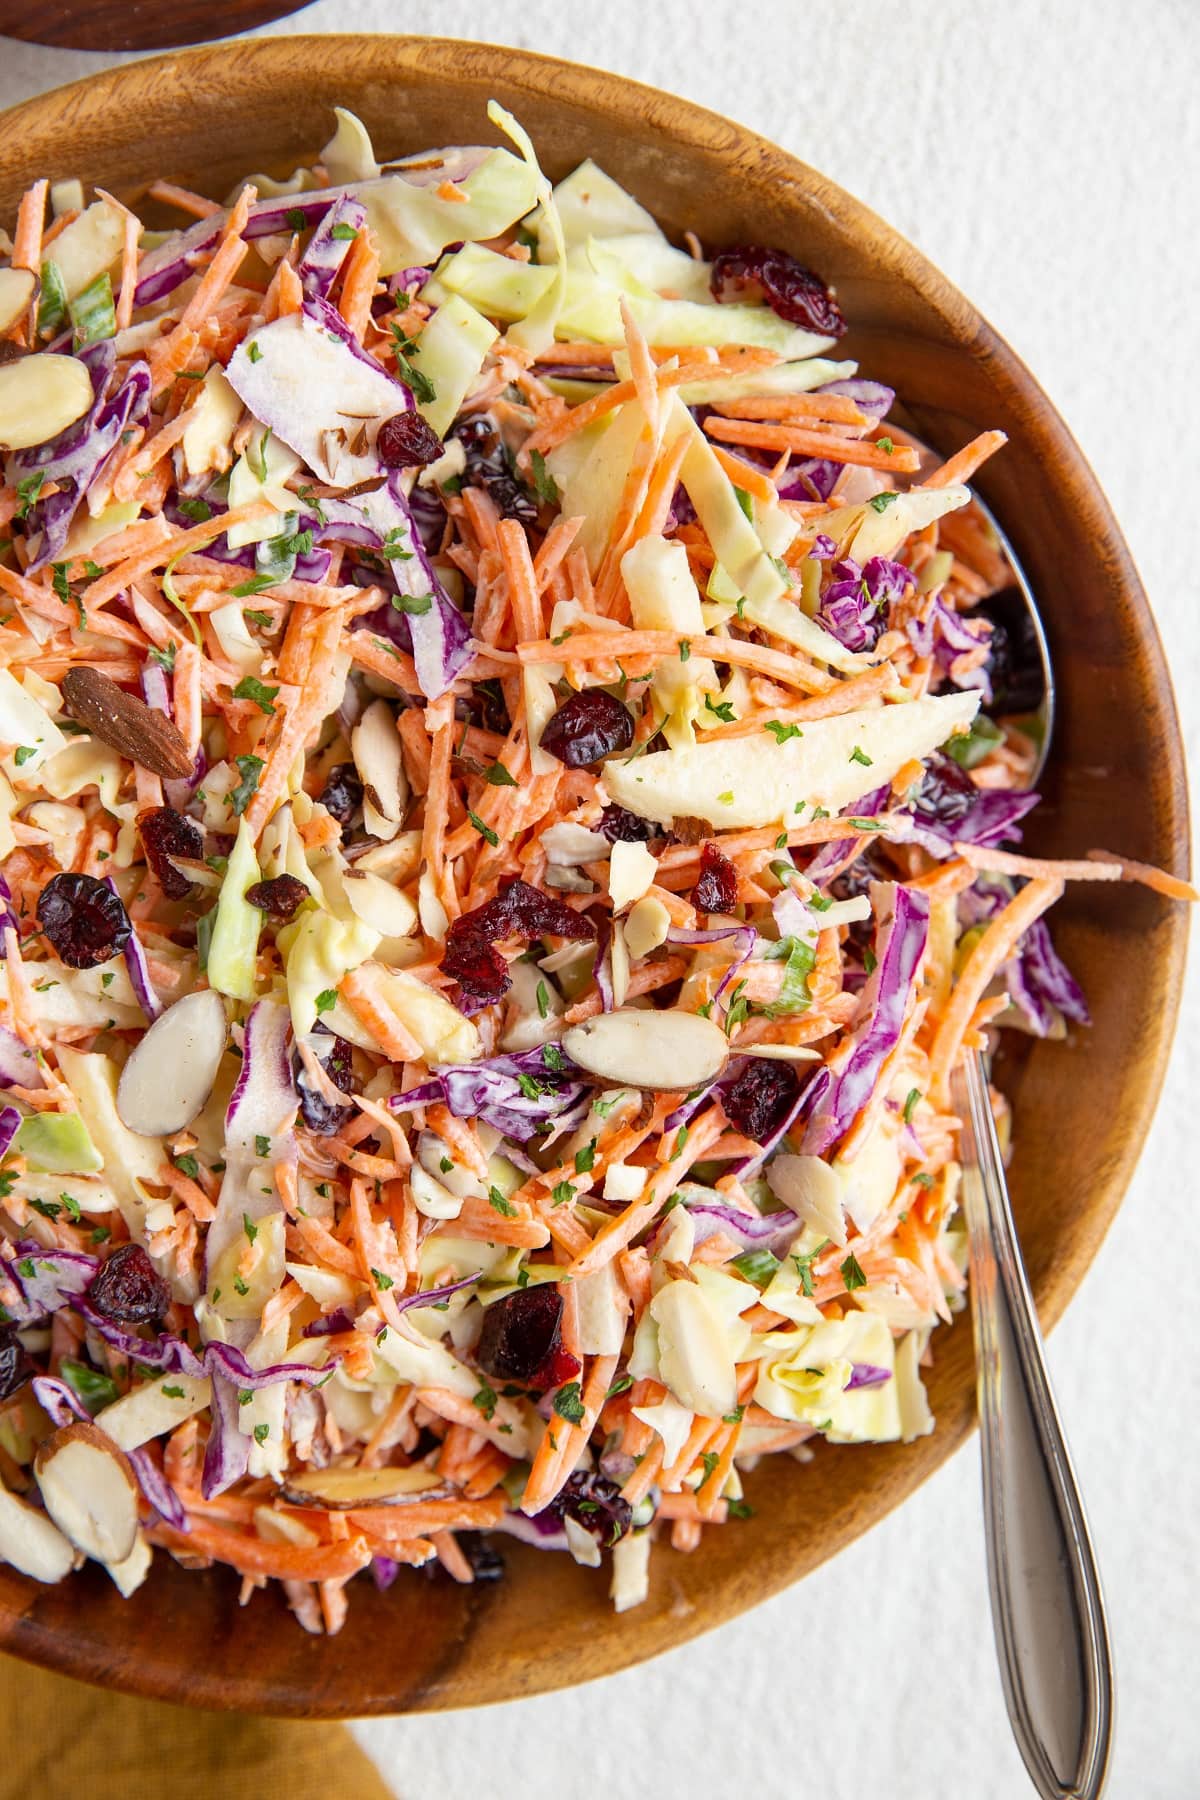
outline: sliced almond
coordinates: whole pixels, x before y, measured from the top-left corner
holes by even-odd
[[[82,664],[67,671],[61,682],[61,690],[71,715],[85,725],[93,735],[162,779],[180,779],[192,775],[193,759],[178,728],[166,715],[148,707],[142,700],[124,690],[97,669]],[[7,371],[0,368],[0,384]]]
[[[84,1554],[110,1566],[123,1563],[133,1552],[138,1530],[138,1486],[128,1458],[93,1424],[80,1422],[56,1431],[38,1450],[34,1470],[48,1513],[62,1532]]]
[[[562,1039],[564,1051],[580,1066],[600,1078],[644,1088],[669,1091],[687,1090],[712,1080],[724,1066],[730,1046],[722,1030],[710,1021],[684,1011],[625,1008],[593,1017],[567,1031]]]
[[[271,1543],[288,1544],[302,1548],[314,1548],[321,1543],[319,1535],[307,1525],[286,1511],[269,1505],[260,1505],[254,1509],[254,1522],[260,1537]]]
[[[35,447],[58,435],[85,414],[93,403],[92,380],[85,365],[74,357],[45,353],[26,356],[0,366],[0,449],[15,450]]]
[[[665,905],[655,897],[647,896],[636,902],[623,923],[622,930],[629,953],[635,960],[647,955],[666,941],[671,921]]]
[[[142,1585],[148,1575],[152,1560],[151,1545],[140,1528],[136,1534],[133,1549],[125,1558],[118,1562],[106,1564],[108,1572],[123,1597],[128,1598]]]
[[[347,900],[355,915],[385,939],[408,937],[414,930],[418,921],[417,909],[408,896],[397,886],[370,871],[350,868],[344,874],[344,889]]]
[[[375,1505],[388,1505],[429,1498],[447,1486],[442,1478],[422,1465],[405,1468],[329,1468],[286,1477],[282,1485],[285,1495],[296,1504],[321,1506],[336,1509]]]
[[[30,270],[11,268],[0,269],[0,331],[7,331],[27,310],[32,300],[35,287],[35,277]]]
[[[184,997],[160,1015],[139,1041],[122,1070],[116,1096],[117,1111],[123,1123],[133,1131],[151,1138],[182,1130],[199,1115],[212,1092],[227,1040],[226,1012],[221,996],[212,990],[200,990]]]
[[[43,1583],[57,1583],[73,1568],[78,1556],[73,1546],[46,1514],[0,1486],[0,1558],[21,1572]]]
[[[408,797],[408,783],[403,767],[400,738],[394,714],[385,700],[375,700],[365,711],[351,733],[351,749],[355,764],[364,786],[364,825],[372,836],[385,840],[395,837],[401,824]]]

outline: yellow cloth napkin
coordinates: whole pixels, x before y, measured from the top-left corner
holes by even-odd
[[[274,1792],[290,1800],[389,1800],[389,1790],[344,1726],[195,1711],[122,1695],[75,1682],[9,1658],[0,1658],[0,1800],[35,1794],[51,1800],[221,1800],[260,1800]]]

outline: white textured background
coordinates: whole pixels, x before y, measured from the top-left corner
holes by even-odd
[[[1200,730],[1200,586],[1195,549],[1200,211],[1200,4],[1191,0],[691,0],[490,0],[486,8],[381,0],[322,0],[276,30],[389,30],[475,36],[602,65],[683,94],[746,123],[823,169],[909,236],[959,284],[1029,363],[1076,433],[1114,503],[1150,591],[1171,662],[1190,753]],[[882,1526],[788,1594],[658,1662],[579,1690],[483,1712],[365,1723],[359,1735],[405,1800],[689,1800],[793,1793],[833,1800],[1015,1800],[1029,1792],[1006,1722],[994,1661],[984,1571],[976,1447],[972,1444]],[[1200,1794],[1200,1711],[1194,1689],[1200,1603],[1200,1307],[1182,1272],[1196,1265],[1195,1071],[1200,1055],[1200,980],[1193,979],[1160,1112],[1127,1203],[1053,1343],[1051,1357],[1107,1585],[1118,1666],[1118,1740],[1110,1793],[1117,1800],[1192,1800]],[[0,61],[0,107],[88,72],[106,59],[5,43]]]

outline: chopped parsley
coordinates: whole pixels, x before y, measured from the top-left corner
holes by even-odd
[[[229,803],[234,814],[239,817],[243,815],[258,789],[262,771],[265,765],[264,759],[252,754],[241,754],[235,758],[241,779],[229,793]]]
[[[852,1291],[867,1285],[867,1279],[854,1254],[850,1253],[840,1265],[840,1271],[847,1291]]]
[[[419,404],[429,404],[437,399],[437,390],[426,374],[410,362],[405,352],[415,348],[413,341],[405,336],[393,322],[391,329],[393,336],[396,368],[398,376],[410,389]]]
[[[413,616],[423,616],[431,611],[433,604],[432,592],[418,595],[396,594],[391,597],[391,607],[402,614]]]
[[[580,1382],[572,1381],[563,1385],[554,1396],[553,1411],[572,1424],[580,1424],[586,1415],[582,1400]]]
[[[539,500],[548,505],[558,505],[560,497],[558,486],[552,475],[547,470],[544,457],[541,451],[534,449],[531,454],[531,465],[535,491]]]
[[[812,1298],[814,1290],[813,1277],[813,1263],[829,1247],[831,1239],[826,1238],[808,1253],[793,1253],[790,1259],[796,1267],[802,1292],[807,1298]]]
[[[495,1413],[497,1402],[497,1396],[494,1390],[485,1382],[472,1398],[472,1403],[482,1414],[486,1421],[491,1421]]]
[[[190,1154],[183,1154],[175,1157],[175,1166],[187,1177],[192,1180],[197,1180],[199,1176],[199,1165],[196,1157]]]
[[[16,747],[14,754],[14,761],[18,768],[37,754],[36,746],[21,745]]]
[[[802,729],[794,723],[785,724],[777,720],[771,720],[764,723],[764,730],[773,734],[780,745],[794,738],[800,738],[804,735]]]
[[[575,1173],[587,1173],[592,1171],[594,1164],[596,1148],[596,1141],[594,1137],[587,1145],[575,1153],[574,1160]]]
[[[871,498],[868,503],[871,508],[878,513],[883,513],[894,502],[900,498],[899,493],[892,491],[886,491]]]
[[[263,1134],[256,1134],[255,1141],[256,1154],[261,1158],[265,1158],[269,1156],[271,1147],[270,1136]]]
[[[564,1180],[556,1184],[552,1190],[552,1197],[555,1207],[572,1202],[576,1196],[576,1191],[571,1183]]]
[[[905,1124],[911,1123],[916,1107],[922,1098],[921,1091],[915,1087],[909,1091],[904,1105],[902,1117]]]
[[[503,1217],[514,1218],[518,1216],[517,1208],[513,1206],[506,1196],[496,1186],[490,1186],[487,1197],[490,1206]]]
[[[46,478],[44,470],[40,470],[18,481],[17,485],[18,503],[14,516],[16,520],[23,521],[27,519],[31,506],[36,503]]]
[[[233,687],[232,694],[233,699],[252,701],[266,716],[274,715],[276,709],[273,703],[279,692],[279,688],[266,685],[252,675],[246,675]]]
[[[701,1480],[698,1485],[697,1492],[705,1486],[715,1472],[721,1457],[717,1451],[701,1452],[701,1460],[704,1472]]]
[[[255,1242],[258,1234],[258,1227],[250,1220],[248,1213],[243,1212],[243,1227],[244,1233],[248,1241],[252,1244]]]
[[[468,810],[467,816],[470,823],[492,848],[498,847],[499,841],[496,832],[482,821],[477,814],[472,811]]]
[[[253,1435],[256,1443],[261,1446],[267,1439],[270,1433],[270,1427],[268,1422],[260,1422],[253,1427]]]
[[[536,1000],[540,1018],[545,1019],[549,1013],[549,993],[544,980],[539,980],[536,989]]]
[[[337,990],[330,988],[318,993],[314,1002],[316,1013],[321,1016],[335,1008],[338,998]]]
[[[385,1292],[393,1288],[395,1284],[392,1277],[372,1266],[370,1272],[377,1288],[381,1291]]]
[[[347,222],[338,222],[332,226],[330,234],[331,238],[336,241],[355,241],[359,236],[358,230]]]
[[[679,659],[681,663],[685,663],[690,659],[691,651],[690,642],[685,639],[679,641],[678,645]]]
[[[626,1371],[618,1376],[609,1387],[605,1397],[607,1401],[630,1389],[633,1384],[633,1377]]]
[[[516,786],[519,785],[503,763],[498,760],[484,771],[484,779],[492,786]]]
[[[873,759],[866,754],[859,745],[853,747],[849,760],[860,765],[867,767],[873,766]]]

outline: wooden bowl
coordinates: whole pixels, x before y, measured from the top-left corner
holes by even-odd
[[[698,228],[713,245],[749,239],[782,245],[835,281],[864,371],[895,386],[919,432],[947,452],[985,425],[1004,428],[1011,444],[986,470],[979,486],[1011,536],[1043,606],[1060,687],[1059,729],[1031,847],[1071,855],[1102,845],[1185,873],[1189,843],[1183,760],[1169,678],[1148,605],[1124,541],[1080,452],[1030,374],[962,296],[906,242],[828,180],[740,126],[629,81],[518,51],[436,40],[322,37],[237,42],[108,71],[11,111],[0,139],[0,219],[9,220],[29,179],[73,175],[130,194],[159,174],[220,195],[246,170],[285,171],[324,142],[334,102],[354,108],[387,155],[455,141],[491,141],[484,108],[493,95],[525,121],[552,176],[591,154],[672,229]],[[755,1518],[708,1534],[694,1557],[656,1550],[649,1602],[619,1619],[609,1612],[604,1581],[562,1557],[511,1547],[505,1582],[464,1588],[407,1574],[386,1596],[356,1581],[346,1629],[332,1640],[306,1637],[272,1593],[239,1610],[234,1575],[186,1573],[161,1554],[149,1582],[127,1603],[95,1567],[54,1589],[0,1568],[0,1647],[76,1676],[176,1702],[313,1716],[343,1716],[501,1701],[606,1674],[685,1641],[798,1579],[902,1501],[961,1443],[973,1424],[973,1354],[968,1322],[936,1332],[930,1390],[937,1432],[910,1447],[820,1448],[810,1467],[773,1457],[747,1480]],[[1037,1042],[1008,1057],[1007,1085],[1015,1106],[1014,1202],[1043,1325],[1053,1326],[1093,1257],[1121,1199],[1152,1116],[1170,1044],[1184,953],[1186,913],[1137,888],[1075,887],[1055,915],[1056,938],[1088,993],[1096,1023],[1069,1043]]]

